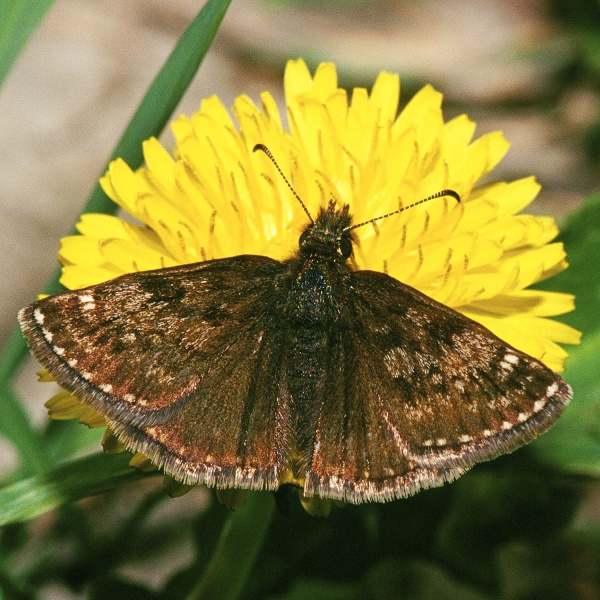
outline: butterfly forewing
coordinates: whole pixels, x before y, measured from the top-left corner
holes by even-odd
[[[130,447],[150,457],[153,462],[177,479],[189,484],[202,483],[224,487],[260,488],[273,489],[278,487],[278,476],[286,457],[289,416],[288,406],[280,389],[281,380],[277,365],[282,350],[278,339],[270,339],[265,330],[265,319],[251,327],[222,353],[218,362],[202,381],[184,406],[173,414],[166,422],[151,426],[135,426],[116,421],[110,425],[123,440],[130,440]]]
[[[434,486],[455,478],[474,463],[514,449],[549,428],[559,417],[570,398],[570,389],[563,380],[540,362],[508,345],[477,323],[382,273],[360,271],[353,274],[351,316],[342,329],[338,348],[332,350],[338,355],[340,368],[329,373],[330,402],[323,407],[307,493],[330,495],[352,501],[379,500],[410,495],[420,488]]]
[[[114,429],[133,450],[146,452],[178,479],[197,482],[218,478],[219,483],[232,485],[234,477],[246,477],[244,487],[255,487],[277,468],[282,452],[287,409],[279,404],[277,361],[282,349],[268,309],[274,281],[283,265],[266,257],[242,256],[223,260],[128,275],[87,289],[63,293],[37,302],[20,312],[20,321],[34,354],[62,384],[111,421]]]

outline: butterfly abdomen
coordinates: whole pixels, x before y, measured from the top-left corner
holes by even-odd
[[[283,295],[279,315],[280,327],[286,330],[285,357],[285,377],[290,398],[291,412],[296,417],[292,426],[293,445],[308,461],[324,400],[324,389],[331,363],[330,358],[332,339],[344,319],[345,278],[350,271],[346,266],[318,256],[290,259],[289,280],[282,282],[281,289],[287,291]]]

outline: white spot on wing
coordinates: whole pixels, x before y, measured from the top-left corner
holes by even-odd
[[[424,414],[423,410],[410,407],[411,408],[407,408],[407,413],[410,418],[414,420],[419,420],[423,419],[424,415]]]
[[[58,356],[63,356],[65,352],[65,349],[61,347],[55,346],[53,346],[53,352]]]
[[[386,324],[382,324],[384,325],[379,325],[374,327],[374,331],[378,333],[387,334],[391,331],[391,327]]]
[[[79,296],[79,300],[82,304],[82,308],[84,311],[93,310],[95,309],[96,305],[95,306],[95,301],[93,296],[89,294],[83,294]]]
[[[536,401],[533,406],[533,412],[535,413],[540,411],[546,404],[546,399],[541,399],[537,401]]]
[[[111,394],[113,391],[113,386],[110,384],[103,384],[99,385],[99,388],[106,393]]]
[[[501,368],[509,373],[513,371],[515,366],[519,363],[520,358],[511,352],[506,352],[502,359],[500,363]]]
[[[45,319],[44,315],[39,308],[36,308],[33,313],[34,318],[35,320],[39,325],[43,325]]]

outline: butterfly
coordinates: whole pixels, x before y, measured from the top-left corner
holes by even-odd
[[[141,452],[177,481],[226,488],[277,490],[284,478],[303,486],[303,494],[355,503],[393,500],[454,480],[476,463],[510,452],[545,431],[556,421],[571,398],[571,389],[562,378],[536,359],[512,347],[478,323],[382,272],[353,269],[350,259],[356,239],[350,209],[330,202],[314,220],[296,193],[310,221],[300,236],[297,254],[281,262],[264,256],[244,255],[130,274],[84,289],[63,292],[38,301],[19,311],[20,325],[34,356],[56,379],[59,384],[106,418],[110,428],[131,451]],[[445,195],[459,197],[450,189],[422,201]],[[256,145],[274,160],[267,148]]]

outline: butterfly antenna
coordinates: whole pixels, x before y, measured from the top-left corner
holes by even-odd
[[[440,197],[450,196],[460,203],[461,201],[459,194],[453,190],[449,189],[445,189],[435,193],[425,198],[394,211],[360,223],[346,227],[343,231],[349,231],[363,226],[399,213],[424,203]]]
[[[274,158],[268,147],[264,145],[259,143],[254,146],[253,152],[260,150],[264,152],[274,165],[282,178],[294,196],[298,201],[309,218],[312,224],[315,224],[315,221],[309,212],[306,206],[302,200],[289,182]]]

